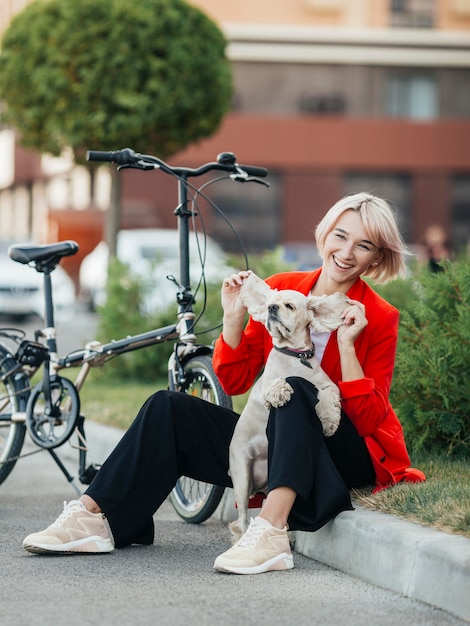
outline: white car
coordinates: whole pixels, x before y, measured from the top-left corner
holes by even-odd
[[[11,260],[8,254],[8,248],[15,242],[9,241],[0,241],[0,315],[17,318],[22,318],[33,315],[44,318],[43,274],[38,272],[32,267]],[[72,318],[75,312],[76,301],[75,286],[73,281],[62,267],[57,266],[51,274],[53,290],[54,311],[58,320],[66,320]]]
[[[132,273],[149,281],[151,285],[143,305],[145,311],[152,312],[163,309],[176,301],[177,286],[167,276],[174,276],[177,281],[179,277],[178,251],[179,243],[179,235],[177,229],[130,229],[119,231],[117,238],[117,258],[128,265]],[[190,231],[190,271],[191,287],[195,289],[201,277],[203,264],[206,283],[220,280],[233,271],[227,266],[226,255],[217,243],[207,235]],[[107,242],[101,241],[90,254],[85,257],[81,263],[79,275],[81,299],[93,308],[104,305],[106,298],[106,286],[109,254]]]
[[[322,259],[313,241],[311,242],[291,242],[284,244],[280,247],[281,251],[281,256],[284,261],[294,266],[294,269],[304,271],[311,271],[322,266]]]

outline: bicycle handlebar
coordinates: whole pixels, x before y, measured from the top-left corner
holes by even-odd
[[[140,169],[145,169],[149,167],[155,167],[178,176],[191,177],[195,177],[200,176],[207,172],[216,170],[230,172],[236,175],[240,176],[240,180],[247,176],[251,176],[259,178],[263,178],[267,176],[268,172],[266,168],[240,164],[236,163],[236,158],[234,154],[229,152],[220,153],[217,157],[217,161],[207,163],[197,168],[179,167],[173,167],[156,157],[149,155],[140,154],[129,148],[125,148],[121,150],[107,152],[105,151],[87,151],[86,157],[88,161],[116,163],[119,167],[128,167]]]
[[[141,156],[141,155],[136,154],[133,150],[127,148],[117,151],[87,151],[86,155],[87,161],[106,162],[116,163],[120,165],[136,163]]]

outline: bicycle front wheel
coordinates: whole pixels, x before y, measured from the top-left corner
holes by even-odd
[[[29,378],[22,371],[11,375],[7,375],[17,363],[7,348],[0,344],[0,484],[4,482],[14,467],[23,445],[26,429],[24,421],[18,422],[11,418],[20,412],[24,412],[29,388]]]
[[[202,523],[214,513],[224,493],[224,487],[202,482],[183,476],[177,482],[170,495],[170,500],[177,514],[186,522],[196,524]],[[211,356],[192,356],[184,365],[186,380],[182,386],[181,391],[227,408],[232,408],[231,398],[223,390],[213,370]]]

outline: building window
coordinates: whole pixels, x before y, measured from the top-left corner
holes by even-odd
[[[394,117],[407,118],[425,120],[436,119],[438,116],[438,100],[437,85],[434,76],[421,74],[417,75],[391,74],[386,78],[385,101],[385,111],[387,115]]]
[[[270,171],[268,177],[270,188],[254,183],[241,184],[236,182],[232,184],[226,183],[213,187],[210,196],[230,222],[242,241],[248,253],[259,253],[279,245],[281,234],[281,200],[279,176]],[[228,252],[238,255],[243,253],[240,243],[227,221],[217,212],[213,212],[210,222],[210,233],[223,248]]]
[[[452,245],[456,252],[466,250],[470,253],[470,176],[466,175],[457,176],[452,180],[451,203],[451,235]]]
[[[390,26],[395,27],[428,28],[433,28],[435,24],[436,0],[390,0]]]
[[[332,93],[330,94],[317,95],[309,94],[303,94],[299,100],[299,111],[304,114],[314,114],[318,115],[327,114],[345,114],[346,106],[345,98],[341,95],[337,93]]]
[[[411,243],[410,239],[411,235],[410,231],[411,197],[411,188],[410,179],[407,175],[394,174],[356,173],[352,172],[345,175],[343,182],[345,194],[351,194],[361,192],[369,192],[388,201],[395,215],[401,233],[405,240]]]

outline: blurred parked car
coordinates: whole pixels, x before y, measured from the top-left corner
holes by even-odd
[[[299,270],[310,271],[319,268],[322,264],[322,259],[315,245],[312,240],[312,243],[308,242],[292,242],[281,245],[281,249],[282,259],[288,263],[292,264],[294,269]]]
[[[21,318],[33,315],[44,317],[43,282],[43,274],[37,272],[34,268],[11,260],[8,255],[8,248],[16,242],[10,241],[0,241],[0,314],[10,317]],[[55,314],[57,319],[68,319],[73,317],[76,303],[75,286],[73,281],[61,266],[57,266],[52,273],[53,297]]]
[[[179,277],[178,253],[179,237],[177,229],[131,229],[119,231],[117,238],[117,258],[122,262],[127,264],[134,275],[144,278],[150,285],[144,304],[144,311],[152,312],[166,307],[174,302],[178,286],[166,277],[172,274],[178,281]],[[190,240],[191,286],[195,289],[201,277],[202,267],[201,258],[204,258],[204,271],[206,282],[213,282],[223,278],[232,271],[227,266],[226,255],[217,243],[207,235],[190,231]],[[101,241],[92,252],[85,257],[81,263],[79,275],[80,287],[80,298],[92,308],[104,305],[106,298],[106,288],[109,253],[107,242]]]

